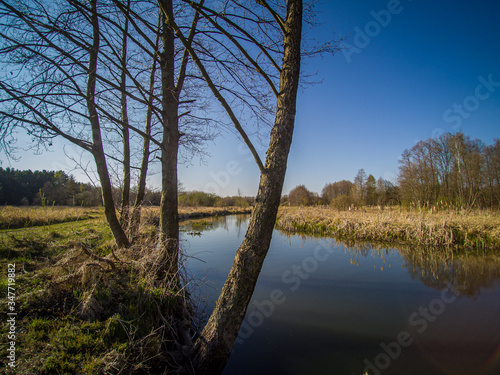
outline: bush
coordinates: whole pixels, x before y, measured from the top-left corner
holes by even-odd
[[[356,204],[355,199],[350,196],[346,195],[340,195],[331,200],[330,205],[333,208],[340,210],[346,210],[350,207]]]

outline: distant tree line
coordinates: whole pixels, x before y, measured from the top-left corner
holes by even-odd
[[[472,140],[460,132],[455,134],[446,133],[438,137],[419,142],[409,150],[404,151],[401,158],[398,178],[395,183],[381,178],[377,179],[371,174],[367,175],[364,169],[360,169],[352,182],[347,180],[326,184],[320,195],[310,191],[302,184],[291,190],[289,194],[283,197],[282,203],[295,206],[330,205],[339,209],[365,205],[371,206],[402,205],[457,207],[461,208],[486,207],[492,208],[500,206],[500,140],[496,139],[493,145],[486,145],[478,139]]]
[[[37,171],[25,170],[23,171],[10,168],[0,168],[0,205],[58,205],[81,206],[96,206],[102,203],[101,199],[100,190],[90,184],[78,182],[71,176],[62,171]]]
[[[89,183],[77,182],[73,176],[68,174],[63,171],[44,171],[17,170],[12,168],[0,169],[0,205],[13,205],[17,206],[26,205],[51,205],[82,206],[89,207],[102,205],[102,200],[101,189]],[[159,205],[162,193],[146,189],[145,198],[145,204],[152,205]],[[121,188],[113,188],[113,194],[117,199],[114,201],[119,202],[119,198],[122,193]],[[137,193],[137,188],[133,188],[131,193],[133,199]]]
[[[500,203],[500,139],[496,139],[493,145],[486,145],[478,139],[473,140],[461,132],[454,134],[446,133],[435,139],[429,139],[419,142],[409,150],[405,150],[400,161],[400,171],[398,181],[403,202],[407,203],[413,202],[419,205],[449,204],[461,207],[498,207]]]
[[[289,194],[283,197],[282,203],[294,206],[329,205],[336,208],[344,210],[353,207],[368,205],[395,205],[401,203],[399,188],[389,181],[382,178],[377,179],[371,174],[367,176],[365,170],[360,168],[353,182],[346,180],[326,184],[322,190],[321,195],[310,191],[303,185],[300,185],[291,190]]]
[[[101,189],[89,183],[77,182],[73,176],[61,171],[42,171],[20,170],[9,168],[0,168],[0,205],[52,205],[81,206],[97,206],[102,205]],[[197,191],[185,192],[181,187],[178,199],[180,206],[189,207],[221,207],[234,206],[247,207],[254,204],[255,197],[234,196],[222,197],[214,194]],[[161,192],[146,188],[144,204],[148,205],[159,206],[161,202]],[[122,194],[122,188],[113,188],[113,194],[115,198],[115,202],[119,202]],[[131,199],[135,199],[137,192],[137,187],[131,187]]]
[[[226,207],[233,206],[244,207],[248,207],[254,205],[255,197],[232,196],[222,197],[211,193],[207,193],[199,191],[192,191],[190,192],[181,192],[179,195],[179,206],[184,207]]]
[[[339,209],[346,209],[357,206],[413,205],[430,207],[434,205],[461,207],[500,207],[500,140],[495,140],[494,145],[485,145],[479,140],[473,140],[461,133],[452,134],[446,133],[437,138],[419,142],[409,150],[404,151],[401,158],[399,175],[395,183],[382,178],[377,179],[371,174],[367,174],[364,169],[360,169],[352,181],[344,180],[326,184],[320,194],[310,191],[303,185],[299,185],[282,198],[282,203],[294,206],[329,205]],[[0,168],[0,205],[50,205],[93,206],[102,205],[101,189],[87,183],[78,182],[71,176],[62,171],[22,171],[9,168]],[[222,197],[214,194],[198,191],[183,192],[182,185],[179,189],[178,204],[184,207],[217,207],[236,206],[245,207],[254,205],[255,197],[232,196]],[[144,204],[158,206],[161,202],[161,193],[146,188]],[[113,188],[113,194],[119,203],[122,192],[121,188]],[[132,186],[130,199],[135,199],[137,188]]]

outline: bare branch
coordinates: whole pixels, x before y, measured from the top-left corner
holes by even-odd
[[[249,148],[258,166],[262,173],[265,173],[265,168],[255,148],[239,122],[232,109],[220,92],[216,87],[207,71],[195,52],[186,39],[173,19],[169,18],[167,12],[164,12],[167,25],[173,29],[176,35],[181,41],[189,52],[193,60],[202,74],[207,84],[216,98],[217,98],[228,114],[236,128],[242,137],[245,143]],[[160,0],[160,6],[163,12],[163,5],[162,7],[163,0]]]
[[[274,11],[265,0],[256,0],[257,3],[262,6],[269,11],[270,14],[272,15],[276,22],[279,26],[284,36],[285,35],[287,34],[287,29],[284,21],[278,13]]]
[[[216,12],[213,10],[202,6],[190,0],[182,0],[187,3],[188,3],[198,11],[202,10],[224,20],[226,22],[232,27],[239,31],[243,35],[256,46],[260,49],[263,54],[264,54],[280,74],[281,72],[281,67],[273,58],[269,53],[269,48],[263,45],[256,40],[249,32],[245,30],[237,24],[224,15]]]

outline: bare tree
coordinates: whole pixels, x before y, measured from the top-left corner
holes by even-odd
[[[98,70],[101,45],[100,27],[97,4],[95,0],[84,6],[74,1],[62,2],[49,7],[42,3],[36,2],[13,5],[10,1],[0,1],[3,22],[0,33],[6,43],[0,52],[3,64],[9,64],[0,85],[2,92],[1,126],[5,129],[25,128],[30,135],[37,140],[39,146],[57,136],[61,136],[92,154],[94,158],[100,180],[106,217],[118,246],[129,246],[129,241],[117,218],[114,206],[111,182],[103,143],[101,118],[104,112],[98,99],[101,87],[98,80],[102,79]],[[79,25],[78,30],[71,25]]]
[[[120,103],[122,127],[123,157],[123,181],[121,202],[120,219],[122,227],[126,230],[129,223],[129,212],[130,198],[131,176],[130,136],[127,101],[127,50],[129,26],[130,0],[127,0],[125,7],[123,31],[122,35],[120,63],[121,67],[120,80]]]
[[[300,185],[291,190],[288,196],[288,200],[289,204],[296,206],[307,206],[312,204],[313,202],[313,193],[308,190],[304,185]]]
[[[353,183],[347,180],[343,180],[325,185],[322,191],[321,196],[325,203],[328,203],[335,198],[343,195],[347,196],[351,195],[353,187]]]
[[[367,178],[366,173],[364,169],[359,169],[354,179],[354,198],[360,203],[358,204],[362,204],[365,202],[366,196],[366,184]]]
[[[206,20],[231,42],[234,47],[243,55],[242,61],[247,61],[265,80],[276,97],[276,107],[274,125],[272,129],[265,165],[261,159],[229,103],[214,83],[213,78],[196,52],[188,43],[171,15],[168,2],[164,0],[160,2],[168,24],[184,44],[214,95],[227,112],[236,129],[252,153],[261,171],[261,178],[255,207],[252,214],[246,236],[238,251],[232,268],[213,312],[195,345],[194,351],[197,373],[204,374],[211,374],[220,372],[227,362],[254,289],[261,267],[268,250],[279,204],[286,170],[287,158],[291,143],[295,120],[296,98],[300,74],[302,20],[302,0],[291,0],[283,7],[274,8],[264,1],[258,1],[259,6],[230,2],[228,6],[232,5],[231,12],[216,12],[198,4],[190,3]],[[245,13],[240,13],[239,19],[253,24],[264,23],[264,17],[250,18],[257,15],[251,8],[263,11],[273,19],[273,23],[265,22],[265,24],[279,33],[281,41],[275,42],[273,50],[256,41],[250,33],[231,20],[228,14],[238,17],[236,11],[244,9]],[[277,69],[279,76],[279,88],[275,88],[272,78],[239,42],[241,39],[250,42],[266,56],[271,66]],[[269,52],[281,48],[282,64],[277,64]],[[224,21],[224,26],[219,25],[218,20]]]
[[[430,205],[443,201],[464,208],[470,208],[477,204],[490,205],[496,204],[493,200],[487,198],[488,193],[494,192],[495,183],[492,177],[493,168],[492,147],[484,146],[480,140],[473,140],[461,133],[452,134],[446,133],[435,139],[429,139],[418,143],[409,150],[405,150],[400,161],[400,167],[399,182],[403,198],[407,202],[412,202],[422,205]]]
[[[95,160],[102,190],[106,216],[119,246],[129,246],[125,228],[128,222],[128,207],[130,199],[131,169],[139,171],[138,192],[135,205],[134,225],[130,234],[137,234],[140,206],[144,198],[147,170],[154,157],[150,145],[154,144],[156,151],[170,153],[179,143],[183,149],[198,152],[202,141],[211,137],[207,126],[211,120],[204,116],[201,107],[195,103],[195,97],[182,94],[185,79],[189,74],[187,53],[181,54],[183,46],[176,46],[168,34],[169,30],[160,23],[158,5],[155,1],[119,0],[85,2],[74,0],[61,0],[49,5],[36,1],[19,4],[6,0],[1,0],[0,5],[2,16],[0,35],[5,41],[0,52],[4,73],[0,88],[0,127],[5,136],[2,146],[7,153],[11,152],[16,130],[25,129],[36,142],[37,147],[49,146],[53,137],[62,137],[91,153]],[[116,215],[111,174],[117,167],[122,168],[122,191],[121,226]],[[140,166],[132,166],[132,147],[139,148],[137,140],[142,140],[142,159],[134,162]],[[162,166],[166,176],[173,171],[172,164]],[[174,75],[179,75],[175,86],[169,85]],[[157,123],[163,123],[158,132],[152,128]],[[164,157],[165,163],[172,163],[172,158]],[[158,79],[157,73],[163,74],[163,79]],[[161,233],[167,233],[165,224]],[[184,16],[186,24],[190,15]],[[135,136],[135,146],[130,140]],[[172,206],[171,213],[177,210]]]

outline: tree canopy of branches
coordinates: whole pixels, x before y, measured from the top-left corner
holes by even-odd
[[[343,180],[337,182],[328,184],[322,189],[321,196],[322,200],[327,203],[336,198],[343,195],[347,196],[351,195],[353,187],[353,183],[347,180]]]
[[[171,30],[165,26],[156,1],[129,0],[125,1],[109,0],[97,1],[59,0],[48,3],[40,1],[17,1],[1,0],[0,5],[0,36],[2,40],[0,51],[1,76],[0,83],[0,133],[4,152],[11,156],[16,152],[15,141],[22,130],[32,137],[34,148],[51,147],[53,137],[61,137],[93,155],[102,192],[106,216],[118,246],[129,246],[126,230],[132,170],[139,173],[139,181],[135,208],[139,208],[143,200],[148,166],[160,155],[169,151],[177,157],[160,157],[164,176],[175,175],[178,149],[187,158],[190,153],[199,151],[203,140],[211,138],[210,125],[213,121],[202,114],[206,102],[199,84],[194,79],[185,85],[185,77],[191,74],[186,53],[182,54],[183,47],[175,43]],[[122,168],[122,222],[118,221],[115,210],[117,203],[113,196],[113,179]],[[186,7],[176,9],[182,27],[196,29],[194,11]],[[140,217],[140,211],[132,215],[136,220]],[[188,40],[193,40],[194,30]],[[171,204],[171,211],[178,209]]]
[[[307,206],[312,205],[318,202],[317,196],[313,193],[308,190],[304,185],[299,185],[290,191],[287,201],[290,205],[297,206]]]
[[[246,236],[238,250],[232,267],[214,310],[194,345],[195,368],[199,374],[218,374],[227,362],[241,325],[269,246],[280,200],[295,121],[296,99],[300,75],[302,24],[303,8],[301,0],[290,0],[284,4],[269,4],[265,1],[228,1],[217,11],[196,3],[186,1],[218,32],[214,34],[214,42],[232,59],[250,68],[263,80],[275,98],[274,120],[265,162],[262,161],[235,111],[235,106],[241,105],[247,108],[258,118],[256,111],[262,108],[259,101],[262,97],[255,94],[263,90],[260,86],[252,86],[252,78],[237,74],[232,65],[227,67],[219,57],[205,62],[190,44],[172,15],[170,1],[162,0],[161,5],[167,23],[183,43],[207,85],[226,112],[234,127],[250,150],[261,172],[259,188]],[[221,86],[216,81],[226,74],[215,75],[213,71],[229,73],[231,80]],[[226,95],[235,99],[235,104],[227,99]],[[210,62],[215,60],[216,65],[211,69]]]

